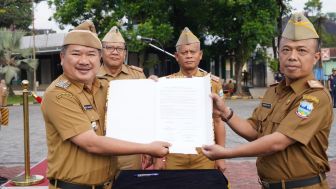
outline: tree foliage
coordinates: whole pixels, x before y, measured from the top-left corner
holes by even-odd
[[[241,83],[242,68],[256,48],[257,44],[270,46],[275,35],[276,18],[278,14],[276,2],[272,1],[254,0],[241,0],[239,1],[219,1],[213,8],[212,14],[214,15],[212,24],[215,24],[211,27],[213,34],[219,34],[230,40],[220,44],[219,48],[227,49],[226,51],[235,56],[235,77],[237,84],[237,92],[242,94]]]
[[[49,0],[49,3],[56,5],[56,11],[54,18],[59,22],[63,24],[68,24],[77,25],[85,19],[92,19],[96,26],[101,37],[114,25],[121,27],[128,41],[128,47],[133,50],[142,52],[146,50],[141,42],[135,40],[136,35],[141,35],[154,38],[160,40],[167,47],[174,47],[177,39],[182,29],[187,26],[192,30],[194,34],[200,38],[203,43],[206,37],[210,35],[218,39],[206,47],[205,57],[228,56],[235,56],[235,74],[238,87],[238,92],[242,92],[240,85],[242,68],[253,52],[257,44],[270,46],[276,34],[276,26],[279,7],[275,1],[263,0],[218,0],[214,1],[194,0],[173,0],[169,1],[161,0],[154,1],[146,0],[142,1],[122,0],[74,0],[70,1],[56,0]]]
[[[11,0],[3,0],[1,1],[0,2],[0,18],[1,16],[0,23],[0,27],[4,27],[14,29],[19,29],[28,30],[28,28],[31,24],[32,22],[32,3],[31,1],[23,0],[19,0],[15,1]]]
[[[13,31],[6,29],[0,29],[0,73],[4,78],[6,82],[7,86],[10,86],[10,94],[13,94],[11,87],[11,82],[13,79],[18,77],[18,72],[22,69],[26,70],[29,72],[36,70],[38,65],[38,61],[31,59],[32,55],[32,49],[20,49],[20,40],[25,34],[24,30],[19,30]]]
[[[331,24],[335,24],[336,23],[332,23],[332,16],[336,14],[331,14],[333,13],[326,14],[326,15],[322,13],[322,9],[323,3],[319,0],[309,0],[305,5],[304,9],[309,18],[312,22],[316,29],[320,37],[320,41],[322,45],[322,47],[335,47],[336,45],[336,36],[327,32],[327,28],[326,27]],[[331,19],[329,21],[329,19],[331,15]]]

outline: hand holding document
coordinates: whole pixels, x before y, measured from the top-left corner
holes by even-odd
[[[111,81],[108,96],[106,120],[106,136],[134,142],[147,143],[158,140],[171,143],[170,153],[181,153],[192,154],[197,153],[194,147],[200,147],[205,144],[214,144],[214,133],[212,123],[212,102],[210,97],[211,91],[211,83],[210,76],[203,77],[160,79],[156,82],[150,79],[132,80],[117,80]]]

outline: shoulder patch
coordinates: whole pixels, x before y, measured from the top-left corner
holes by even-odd
[[[301,118],[304,118],[302,119],[308,118],[312,111],[313,111],[314,107],[313,103],[307,100],[303,99],[300,102],[299,106],[296,112],[296,115]]]
[[[211,79],[216,82],[219,82],[220,80],[220,78],[216,76],[211,74]]]
[[[316,80],[308,80],[307,82],[310,87],[313,88],[324,88],[322,84],[318,81]]]
[[[218,95],[221,97],[225,96],[224,95],[224,93],[222,89],[218,92]]]
[[[71,98],[74,96],[70,93],[61,93],[56,96],[57,99],[61,99],[63,97],[67,97]]]
[[[141,72],[143,72],[143,69],[142,68],[131,65],[129,67],[134,70]]]
[[[317,105],[319,103],[319,99],[317,97],[310,95],[303,95],[303,98],[301,99],[305,100],[316,103]]]
[[[66,89],[72,84],[67,80],[61,80],[57,82],[55,86],[61,88]]]

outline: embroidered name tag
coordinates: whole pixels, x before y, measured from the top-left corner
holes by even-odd
[[[93,109],[93,106],[91,105],[84,105],[84,110],[89,110]]]
[[[272,107],[272,104],[268,103],[262,103],[262,107],[269,109],[273,108]]]

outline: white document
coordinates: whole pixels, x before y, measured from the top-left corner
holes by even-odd
[[[106,120],[106,136],[129,141],[143,143],[148,143],[154,141],[166,141],[173,145],[169,148],[170,153],[178,153],[193,154],[197,153],[195,148],[200,147],[204,144],[214,144],[214,134],[212,116],[211,83],[210,75],[204,77],[182,78],[162,78],[156,82],[150,79],[130,80],[117,80],[111,81],[109,85]]]

